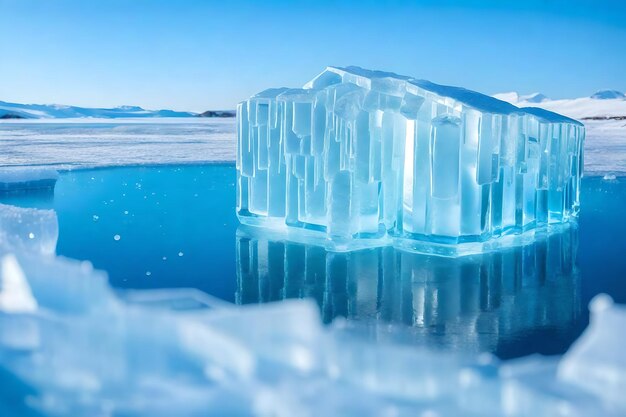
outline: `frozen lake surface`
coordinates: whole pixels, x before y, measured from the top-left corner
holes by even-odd
[[[587,305],[593,296],[604,291],[620,303],[626,302],[626,259],[623,254],[626,225],[621,215],[626,203],[626,178],[608,181],[598,177],[583,178],[579,227],[566,230],[534,244],[485,255],[454,259],[406,253],[391,248],[362,250],[345,254],[328,253],[321,247],[286,242],[279,236],[256,234],[239,227],[235,214],[235,167],[231,164],[123,167],[62,172],[54,193],[4,195],[0,203],[54,209],[58,217],[60,232],[56,253],[73,258],[92,261],[95,267],[108,272],[111,284],[117,288],[196,288],[227,301],[246,304],[305,297],[313,298],[319,305],[324,322],[346,316],[353,325],[370,327],[378,339],[401,337],[403,342],[441,349],[475,352],[491,351],[506,359],[537,352],[549,354],[563,353],[588,323]]]
[[[146,164],[180,164],[223,161],[234,161],[236,148],[235,118],[152,118],[148,119],[69,119],[9,120],[0,122],[0,167],[11,166],[46,166],[59,169]],[[585,121],[587,132],[585,147],[585,170],[586,174],[626,173],[626,120],[621,120]]]
[[[234,161],[236,144],[235,137],[235,118],[152,118],[148,119],[44,119],[24,121],[20,120],[0,121],[0,166],[44,166],[57,169],[146,164],[179,164],[221,161]]]

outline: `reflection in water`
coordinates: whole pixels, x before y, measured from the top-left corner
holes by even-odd
[[[240,304],[269,302],[286,298],[314,298],[320,307],[323,320],[328,323],[340,315],[375,330],[376,337],[381,337],[381,329],[399,329],[388,324],[402,324],[408,326],[410,342],[446,348],[470,351],[492,351],[503,357],[516,356],[540,350],[543,354],[563,351],[577,335],[577,320],[580,315],[580,281],[575,259],[578,240],[577,228],[572,226],[528,245],[470,257],[448,258],[404,252],[390,246],[343,253],[329,252],[319,246],[301,244],[278,239],[269,240],[248,228],[239,228],[237,242],[237,285],[236,302]]]

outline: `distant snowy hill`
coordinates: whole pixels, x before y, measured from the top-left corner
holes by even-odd
[[[494,97],[511,103],[519,107],[539,107],[562,114],[566,116],[581,120],[606,119],[626,119],[626,98],[623,93],[615,90],[605,90],[597,92],[589,97],[570,99],[550,100],[544,94],[536,93],[529,95],[520,95],[514,92],[495,94]]]
[[[595,93],[590,97],[594,99],[599,99],[603,100],[608,99],[622,99],[626,98],[626,97],[623,93],[616,90],[602,90]]]
[[[52,118],[132,118],[155,117],[193,117],[198,115],[196,113],[175,111],[171,110],[148,110],[135,106],[122,106],[114,108],[86,108],[73,106],[57,105],[19,104],[0,101],[0,119],[22,118],[27,119]]]

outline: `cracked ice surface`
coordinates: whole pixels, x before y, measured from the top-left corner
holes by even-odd
[[[563,359],[534,357],[501,363],[489,356],[465,356],[389,344],[367,342],[348,333],[339,322],[325,328],[312,301],[292,301],[238,308],[181,291],[137,292],[121,298],[110,289],[104,272],[94,270],[90,264],[57,257],[50,253],[55,244],[56,219],[50,212],[0,206],[0,218],[21,218],[9,234],[0,222],[3,237],[0,242],[0,415],[77,416],[317,416],[330,415],[353,416],[617,416],[626,413],[626,402],[623,397],[625,368],[623,341],[614,330],[626,326],[626,309],[602,297],[593,302],[591,326]],[[31,246],[22,241],[36,223],[48,243]]]
[[[279,88],[263,91],[238,106],[238,214],[243,223],[273,227],[288,226],[321,231],[332,237],[349,238],[391,236],[448,243],[479,241],[504,234],[522,232],[540,225],[566,222],[578,213],[580,180],[583,167],[584,126],[575,120],[539,108],[519,108],[491,97],[457,87],[449,87],[390,73],[366,70],[356,67],[340,68],[330,67],[300,89]]]

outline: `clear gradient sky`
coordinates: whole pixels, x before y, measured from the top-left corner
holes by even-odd
[[[0,100],[27,103],[58,103],[87,106],[139,105],[148,108],[167,108],[196,111],[234,108],[237,102],[264,88],[280,86],[300,86],[328,65],[356,65],[395,72],[490,93],[517,91],[524,93],[539,91],[553,98],[586,96],[601,88],[626,90],[626,0],[564,1],[387,1],[298,1],[100,0],[0,0]]]

